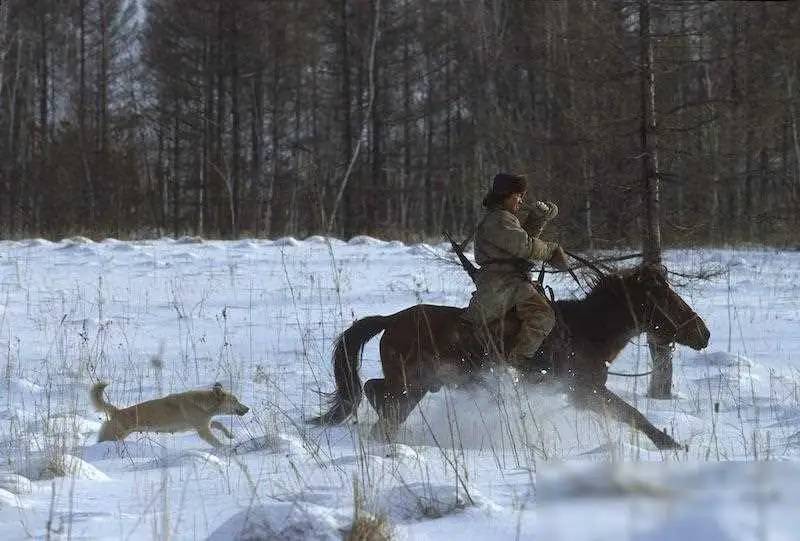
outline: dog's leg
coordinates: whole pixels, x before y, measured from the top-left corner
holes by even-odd
[[[98,442],[112,441],[117,439],[114,428],[112,425],[111,421],[107,421],[102,424],[98,436]]]
[[[130,431],[125,429],[114,417],[102,424],[98,436],[98,442],[111,441],[122,441],[129,435]]]
[[[222,432],[226,437],[230,439],[234,439],[234,435],[230,431],[225,425],[218,421],[215,420],[210,422],[210,428],[214,428]]]
[[[197,431],[199,436],[204,440],[211,445],[216,448],[223,448],[224,446],[221,441],[216,438],[211,432],[208,426],[204,426],[202,427],[197,427]]]

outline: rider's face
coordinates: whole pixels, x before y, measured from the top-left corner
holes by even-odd
[[[518,212],[525,194],[523,193],[512,193],[507,196],[503,201],[503,207],[507,210],[514,213]]]

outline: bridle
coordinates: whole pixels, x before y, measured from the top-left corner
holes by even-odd
[[[648,321],[648,326],[652,325],[654,318],[654,314],[658,311],[664,318],[675,329],[669,339],[670,342],[674,342],[681,329],[697,321],[700,317],[696,312],[692,311],[692,316],[681,323],[676,323],[664,307],[660,303],[656,302],[655,297],[648,289],[645,293],[652,307]]]

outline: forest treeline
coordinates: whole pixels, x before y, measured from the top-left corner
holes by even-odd
[[[434,238],[446,229],[466,236],[480,214],[482,197],[496,170],[527,173],[535,196],[559,203],[558,235],[573,246],[600,247],[638,243],[642,210],[643,101],[648,77],[654,77],[662,233],[667,244],[753,242],[792,243],[800,222],[800,80],[800,15],[794,2],[672,2],[648,0],[653,61],[644,72],[639,21],[643,1],[403,0],[3,0],[0,4],[0,231],[3,237],[81,235],[122,237],[163,234],[217,237],[304,235],[326,232],[345,237],[361,233],[405,239]]]

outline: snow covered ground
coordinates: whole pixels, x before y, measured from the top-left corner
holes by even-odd
[[[663,453],[619,423],[570,408],[557,390],[520,388],[501,375],[493,393],[470,395],[448,390],[426,397],[391,446],[363,438],[375,416],[363,403],[359,423],[326,429],[309,428],[302,419],[321,408],[317,391],[334,388],[328,359],[334,337],[359,316],[390,313],[417,302],[465,305],[471,288],[467,275],[446,260],[445,246],[409,245],[360,237],[347,242],[316,238],[220,242],[191,239],[132,242],[86,240],[0,242],[0,538],[174,539],[341,539],[352,523],[355,487],[366,512],[388,518],[397,539],[690,540],[787,540],[800,538],[800,333],[800,253],[766,250],[702,250],[669,252],[669,269],[686,272],[712,267],[725,271],[709,283],[674,278],[679,292],[706,321],[713,335],[708,349],[699,353],[680,347],[675,352],[676,399],[662,402],[645,398],[646,379],[610,378],[611,387],[690,447],[688,452]],[[95,443],[103,417],[90,408],[87,389],[99,379],[110,381],[107,393],[112,403],[123,405],[220,382],[252,409],[242,418],[219,417],[237,435],[226,452],[215,451],[195,434],[131,435],[123,444]],[[633,342],[613,367],[630,373],[647,369],[646,347]],[[366,348],[361,380],[379,376],[376,338]],[[561,279],[551,282],[561,297],[581,295],[574,283]]]

